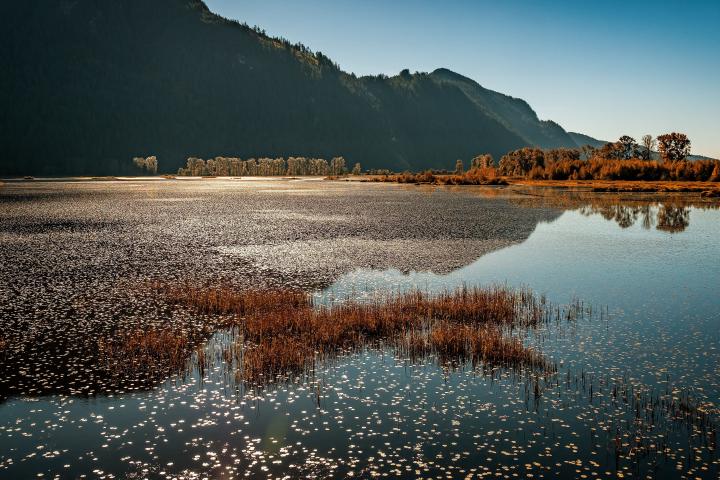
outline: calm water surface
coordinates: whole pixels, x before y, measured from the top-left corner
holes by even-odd
[[[0,405],[0,478],[196,478],[391,477],[594,478],[619,476],[649,478],[719,478],[720,470],[716,433],[706,425],[702,430],[661,416],[638,423],[635,404],[620,397],[652,399],[672,391],[711,412],[720,401],[720,210],[687,206],[675,212],[670,227],[661,203],[653,203],[638,213],[633,202],[613,201],[613,209],[571,206],[559,209],[559,214],[540,222],[526,240],[491,252],[462,267],[440,274],[426,271],[360,268],[337,276],[332,284],[315,292],[319,302],[370,297],[389,288],[440,291],[464,285],[500,283],[531,288],[559,307],[581,301],[586,314],[574,320],[553,322],[525,339],[557,363],[557,374],[537,379],[527,373],[460,365],[441,365],[432,358],[418,363],[394,356],[393,352],[369,349],[323,364],[312,378],[253,392],[237,383],[233,369],[220,359],[220,345],[228,341],[227,334],[217,333],[205,347],[215,366],[202,374],[198,369],[167,380],[152,391],[85,398],[69,395],[11,398]]]

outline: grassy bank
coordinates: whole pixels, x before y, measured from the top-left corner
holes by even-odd
[[[682,181],[640,181],[618,180],[541,180],[508,178],[507,183],[511,185],[518,185],[562,188],[585,189],[600,192],[657,192],[680,193],[699,193],[704,196],[712,197],[720,196],[720,185],[716,182]]]
[[[598,192],[642,192],[693,193],[710,198],[720,198],[720,183],[707,181],[660,181],[638,180],[565,180],[531,179],[520,177],[510,177],[494,175],[492,173],[478,174],[467,173],[462,175],[450,174],[433,174],[428,172],[417,174],[408,173],[387,175],[370,175],[345,177],[349,181],[372,182],[384,182],[404,184],[429,185],[510,185],[574,189],[581,189]]]

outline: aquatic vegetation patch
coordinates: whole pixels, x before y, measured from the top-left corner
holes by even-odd
[[[544,371],[551,371],[555,368],[536,350],[526,347],[519,338],[506,336],[498,329],[485,326],[462,325],[458,326],[448,321],[440,321],[433,329],[429,336],[429,341],[433,350],[443,359],[469,359],[475,364],[481,362],[488,364],[500,364],[516,366],[527,366]]]
[[[277,376],[293,377],[312,370],[315,360],[372,345],[393,347],[414,357],[432,353],[445,360],[484,362],[515,368],[526,367],[548,371],[555,367],[511,333],[515,329],[533,328],[548,320],[552,314],[548,304],[528,290],[515,290],[500,286],[464,288],[432,295],[416,290],[404,292],[381,294],[368,301],[349,300],[325,305],[315,305],[311,295],[299,291],[238,289],[230,286],[196,287],[187,284],[171,286],[155,283],[152,287],[170,301],[192,308],[199,314],[216,315],[217,325],[239,327],[241,334],[238,340],[245,348],[234,349],[235,356],[242,356],[242,375],[245,382],[260,384],[271,381]]]
[[[158,371],[172,373],[182,370],[186,365],[191,349],[192,341],[186,333],[176,329],[166,328],[135,329],[119,332],[110,337],[102,337],[98,339],[98,360],[103,366],[106,372],[115,377],[121,377],[131,373],[134,378],[152,378],[157,376]]]
[[[270,381],[277,377],[283,377],[301,375],[313,369],[315,360],[315,352],[310,345],[297,338],[286,336],[271,337],[245,349],[240,344],[238,348],[225,349],[225,351],[235,352],[236,357],[242,358],[242,370],[238,372],[241,379],[253,380],[257,382]],[[231,358],[226,357],[226,361]]]
[[[701,400],[689,389],[671,384],[668,376],[664,390],[647,386],[632,380],[626,376],[618,377],[607,376],[599,378],[585,371],[572,373],[567,371],[563,382],[555,386],[566,394],[577,395],[587,400],[591,410],[606,412],[606,419],[597,422],[596,427],[616,458],[625,458],[638,465],[642,459],[662,458],[667,459],[682,458],[683,448],[677,449],[678,438],[691,445],[698,458],[706,451],[715,457],[717,453],[717,439],[719,410],[713,403]]]

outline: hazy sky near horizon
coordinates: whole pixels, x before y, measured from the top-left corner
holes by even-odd
[[[485,87],[527,100],[541,118],[555,120],[567,130],[585,133],[603,140],[614,140],[624,133],[639,139],[644,133],[686,132],[692,140],[692,152],[720,158],[720,0],[644,1],[487,0],[205,0],[212,11],[262,28],[269,34],[305,44],[314,51],[321,51],[347,71],[362,75],[382,73],[394,75],[406,67],[413,71],[431,71],[442,66],[474,79]]]

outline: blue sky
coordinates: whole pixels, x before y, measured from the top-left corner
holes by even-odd
[[[299,41],[316,51],[321,51],[346,69],[359,75],[382,73],[392,75],[407,67],[412,71],[430,71],[443,66],[473,79],[486,87],[527,100],[541,118],[555,120],[568,130],[577,131],[611,141],[626,133],[639,139],[645,133],[656,135],[670,131],[685,131],[693,142],[692,152],[720,158],[720,0],[700,1],[607,1],[431,0],[206,0],[209,7],[217,13],[264,28],[269,34]]]

